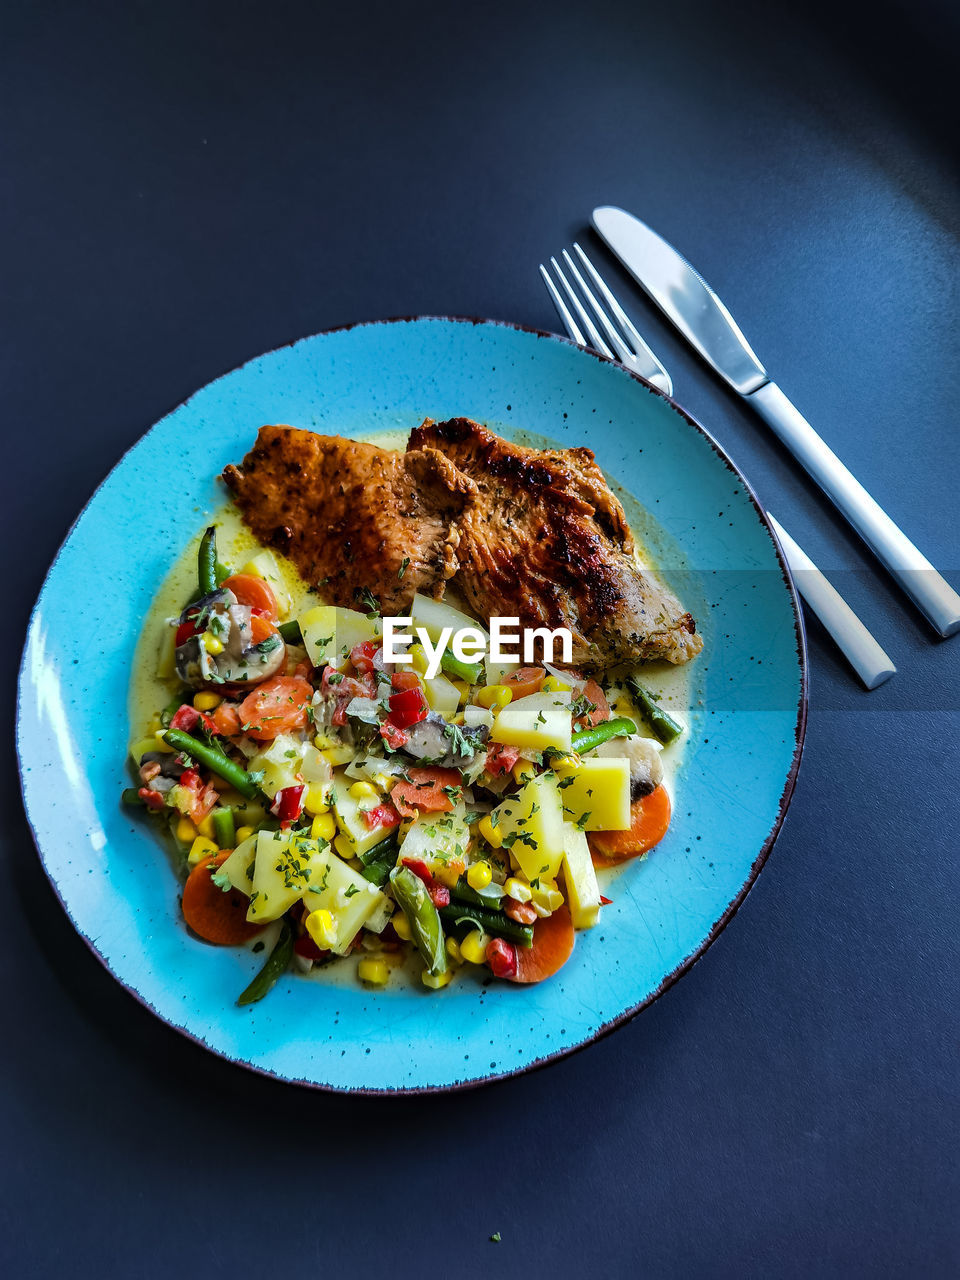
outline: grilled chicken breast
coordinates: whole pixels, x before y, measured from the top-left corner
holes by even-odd
[[[635,563],[633,541],[621,504],[609,489],[590,449],[536,450],[509,443],[474,421],[459,418],[440,423],[426,422],[412,432],[407,448],[412,452],[440,451],[475,484],[476,492],[456,517],[459,529],[457,585],[478,617],[519,616],[521,627],[569,627],[574,639],[573,662],[588,669],[660,659],[682,664],[703,648],[693,620],[673,595]]]
[[[222,474],[247,525],[261,542],[279,550],[291,559],[307,583],[322,589],[323,598],[334,604],[354,608],[363,589],[372,591],[386,614],[403,614],[416,591],[430,592],[456,571],[457,517],[467,503],[476,500],[477,488],[443,453],[430,449],[399,453],[373,445],[285,426],[262,426],[254,446],[239,466],[229,465]]]

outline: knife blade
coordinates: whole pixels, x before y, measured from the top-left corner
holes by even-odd
[[[761,416],[837,507],[937,631],[944,637],[960,632],[960,596],[923,555],[838,458],[767,373],[721,300],[689,263],[676,250],[639,219],[618,207],[604,206],[593,210],[593,223],[601,237],[644,290],[716,372]]]

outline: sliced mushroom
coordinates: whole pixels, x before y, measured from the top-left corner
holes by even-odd
[[[406,753],[429,764],[444,767],[466,768],[482,749],[488,733],[486,726],[469,727],[450,724],[439,713],[431,712],[426,719],[408,729],[408,739],[403,748]]]

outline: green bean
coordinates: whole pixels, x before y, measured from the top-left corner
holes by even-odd
[[[503,912],[482,908],[458,898],[448,905],[439,909],[439,914],[442,920],[452,925],[461,924],[478,928],[495,937],[501,937],[517,943],[525,947],[531,947],[533,940],[533,928],[514,921]],[[451,892],[452,897],[459,894],[459,886]]]
[[[218,585],[216,574],[217,559],[216,532],[215,526],[209,526],[200,540],[198,555],[198,580],[201,597],[206,595],[216,590]]]
[[[121,799],[124,804],[143,807],[144,802],[137,788],[124,788],[121,794]]]
[[[404,866],[394,868],[389,878],[394,895],[409,922],[413,938],[428,968],[429,973],[434,976],[444,973],[447,967],[443,928],[437,909],[430,897],[424,882],[408,868]]]
[[[572,735],[572,749],[576,752],[586,752],[613,738],[628,736],[637,732],[637,727],[633,721],[625,717],[617,717]]]
[[[294,938],[293,931],[288,921],[284,920],[278,940],[262,968],[237,999],[237,1004],[243,1006],[258,1002],[270,991],[278,979],[288,968],[294,952]]]
[[[236,838],[236,829],[234,816],[232,808],[225,806],[215,808],[211,814],[215,836],[218,846],[222,849],[231,849],[235,846]]]
[[[638,705],[642,710],[651,727],[659,740],[667,746],[683,733],[683,726],[671,717],[664,709],[659,706],[656,698],[636,677],[632,675],[627,678],[627,684]]]
[[[392,835],[358,856],[362,865],[361,874],[379,888],[383,887],[396,863],[398,844],[396,836]]]
[[[292,619],[280,624],[278,628],[281,636],[286,643],[293,644],[303,644],[303,637],[298,619]]]
[[[199,763],[204,765],[235,788],[242,795],[250,799],[257,799],[261,793],[258,785],[243,767],[233,761],[217,748],[202,742],[181,730],[167,729],[163,735],[164,741],[177,752],[183,752]]]
[[[482,671],[482,665],[478,663],[471,664],[460,660],[446,648],[441,657],[441,668],[472,685],[477,684],[480,679]]]

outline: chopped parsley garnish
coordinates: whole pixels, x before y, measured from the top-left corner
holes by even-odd
[[[410,563],[410,557],[404,556],[399,567],[397,575],[397,580],[401,582]]]

